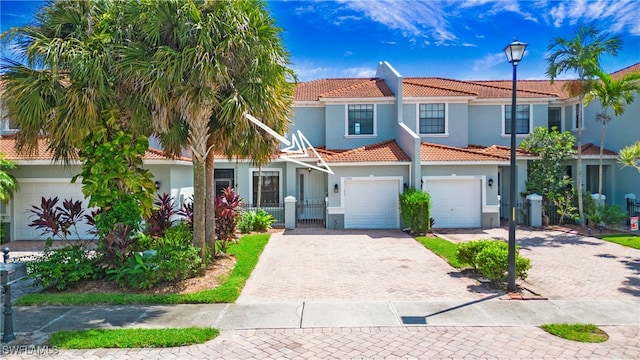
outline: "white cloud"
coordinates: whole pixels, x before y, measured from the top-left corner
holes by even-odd
[[[353,55],[353,52],[351,51],[345,51],[344,56],[347,57]]]
[[[431,37],[435,39],[436,45],[455,40],[456,36],[449,29],[449,25],[446,19],[446,14],[440,7],[440,3],[433,1],[418,1],[414,0],[402,1],[389,0],[369,1],[353,1],[339,0],[343,5],[350,10],[358,12],[375,22],[382,24],[392,29],[401,31],[405,37],[410,38]]]
[[[343,77],[352,78],[350,77],[361,78],[368,78],[375,77],[376,72],[376,68],[364,67],[351,67],[353,68],[348,68],[341,70],[340,71]]]
[[[640,1],[634,0],[564,0],[560,2],[550,2],[551,8],[547,10],[551,16],[552,22],[555,27],[559,28],[566,22],[571,25],[596,21],[603,29],[614,33],[625,32],[635,36],[640,36],[640,22],[638,18],[640,14]]]
[[[483,58],[477,59],[473,61],[473,71],[484,71],[494,67],[499,64],[506,62],[506,58],[505,54],[501,52],[502,53],[486,54]]]

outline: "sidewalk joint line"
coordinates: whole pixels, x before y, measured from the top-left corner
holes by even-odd
[[[230,305],[228,302],[226,305],[218,315],[215,320],[213,324],[214,329],[215,328],[218,328]]]
[[[302,305],[300,316],[299,328],[302,329],[303,320],[304,314],[304,312],[306,301],[304,301],[303,300]]]

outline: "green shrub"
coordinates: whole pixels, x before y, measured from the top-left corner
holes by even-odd
[[[431,226],[430,211],[430,197],[428,193],[411,188],[410,188],[400,195],[399,199],[402,218],[404,222],[410,229],[412,233],[425,234],[429,231]]]
[[[94,273],[94,259],[83,249],[82,245],[70,245],[53,251],[46,246],[43,256],[36,260],[27,263],[28,277],[34,280],[34,286],[40,286],[45,288],[53,286],[60,290],[64,289],[68,286],[81,280],[92,277]]]
[[[179,222],[164,231],[164,235],[160,237],[153,237],[147,234],[141,233],[137,235],[137,240],[133,245],[134,251],[140,251],[157,249],[163,247],[174,247],[187,246],[191,244],[193,236],[190,224],[183,222]]]
[[[508,265],[508,244],[501,241],[489,241],[478,254],[475,260],[479,270],[486,278],[496,284],[507,279]],[[531,267],[530,260],[519,255],[516,250],[516,277],[524,280],[528,276],[527,272]]]
[[[202,265],[202,261],[199,256],[199,249],[190,245],[182,246],[166,246],[155,249],[135,253],[119,268],[107,271],[110,279],[117,282],[123,287],[143,289],[148,289],[153,287],[160,283],[168,283],[177,282],[191,277],[199,271]]]
[[[484,248],[488,244],[492,242],[492,240],[479,240],[457,244],[456,254],[457,258],[460,262],[471,265],[474,268],[478,268],[476,261],[477,256]]]
[[[608,226],[616,226],[624,222],[627,216],[625,212],[617,205],[610,206],[606,205],[598,209],[602,212],[602,221]]]
[[[241,233],[248,233],[254,231],[263,232],[270,228],[272,223],[275,222],[275,218],[269,213],[262,209],[256,211],[249,211],[242,214],[238,223],[238,228]]]
[[[615,226],[621,224],[626,218],[626,213],[617,205],[602,205],[600,206],[596,206],[595,211],[587,215],[589,222],[596,226],[603,224],[606,226]]]

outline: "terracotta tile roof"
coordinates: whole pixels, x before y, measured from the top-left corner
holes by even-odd
[[[29,155],[25,153],[16,151],[16,136],[0,136],[0,152],[4,153],[7,159],[13,161],[32,160],[30,161],[41,160],[52,160],[54,154],[48,148],[49,144],[47,140],[43,138],[38,140],[38,144],[36,153]],[[182,156],[173,159],[160,150],[151,148],[148,149],[143,157],[143,160],[178,160],[191,162],[190,158]]]
[[[402,150],[394,140],[386,141],[353,149],[337,153],[324,159],[327,162],[410,162],[409,158]]]
[[[369,98],[394,97],[394,95],[382,79],[372,78],[350,78],[346,79],[324,79],[300,83],[295,87],[294,94],[294,99],[298,101],[316,101],[322,98]]]
[[[619,70],[611,74],[614,79],[617,79],[634,72],[640,72],[640,62],[635,64],[634,64],[627,67]]]
[[[448,162],[459,161],[504,161],[509,159],[501,156],[484,153],[482,151],[464,148],[461,148],[433,143],[421,142],[421,150],[420,157],[421,161],[433,161],[437,162],[444,161]]]
[[[38,140],[37,149],[35,153],[31,155],[24,154],[17,151],[16,146],[16,140],[15,136],[0,136],[0,152],[4,153],[7,159],[12,161],[23,160],[52,160],[53,156],[52,152],[48,150],[48,142],[44,139]]]
[[[582,145],[582,149],[581,152],[583,156],[599,156],[600,151],[600,147],[595,145],[591,143],[587,143]],[[617,156],[618,154],[617,152],[609,150],[605,148],[603,150],[603,155],[606,156]],[[576,149],[577,151],[577,147],[573,147]]]
[[[475,145],[470,143],[467,148],[476,151],[480,151],[484,153],[493,155],[505,158],[510,160],[510,147],[497,145],[485,146]],[[516,147],[516,157],[528,157],[532,155],[525,150]]]

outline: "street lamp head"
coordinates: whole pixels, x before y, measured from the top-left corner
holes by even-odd
[[[511,63],[515,66],[522,60],[525,50],[528,44],[515,40],[512,42],[503,49],[507,57],[509,63]]]

